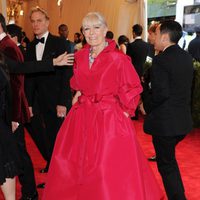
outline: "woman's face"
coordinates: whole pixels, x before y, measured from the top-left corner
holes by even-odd
[[[93,23],[89,24],[89,23],[83,26],[83,31],[85,38],[87,42],[90,46],[95,47],[96,45],[96,47],[100,46],[105,43],[105,38],[107,30],[107,28],[102,24],[98,22],[97,23]]]
[[[150,44],[154,45],[155,43],[155,41],[156,33],[151,31],[148,31],[148,40]]]

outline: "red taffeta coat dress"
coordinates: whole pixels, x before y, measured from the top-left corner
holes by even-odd
[[[43,200],[158,200],[162,199],[162,194],[144,155],[136,139],[135,132],[131,119],[125,116],[124,111],[133,115],[138,103],[142,89],[139,79],[128,57],[115,49],[116,45],[114,41],[109,41],[109,45],[101,52],[95,60],[91,68],[89,68],[89,45],[76,53],[75,58],[74,75],[71,80],[71,88],[81,91],[81,95],[78,101],[71,109],[62,125],[58,134],[53,154],[47,179],[46,187],[44,191]]]

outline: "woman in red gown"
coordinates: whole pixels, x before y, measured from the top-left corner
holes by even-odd
[[[136,139],[133,123],[129,116],[133,116],[139,100],[142,89],[139,79],[128,57],[116,49],[116,43],[105,39],[107,29],[107,25],[103,16],[98,13],[94,12],[86,15],[83,21],[83,31],[88,44],[81,50],[75,54],[74,75],[71,80],[71,87],[78,91],[75,96],[74,104],[60,129],[55,146],[53,155],[48,175],[47,182],[43,197],[43,200],[53,200],[57,199],[62,200],[161,200],[163,196],[158,186],[153,174],[141,149]]]

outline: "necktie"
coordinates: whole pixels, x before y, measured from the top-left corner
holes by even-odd
[[[43,36],[42,38],[38,39],[39,38],[35,38],[35,44],[37,45],[39,43],[44,43],[45,39]]]

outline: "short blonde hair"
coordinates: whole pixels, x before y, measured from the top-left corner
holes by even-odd
[[[44,9],[39,7],[40,6],[35,6],[37,7],[33,7],[30,12],[30,15],[29,15],[31,19],[32,14],[35,12],[40,12],[44,15],[47,20],[49,20],[50,19],[47,13]]]
[[[98,12],[90,12],[83,18],[82,23],[82,24],[83,29],[85,25],[86,27],[89,23],[89,25],[92,24],[100,23],[100,24],[105,26],[107,29],[107,26],[108,28],[107,23],[104,16],[100,13]]]

